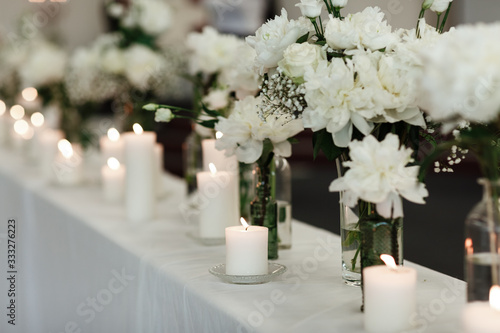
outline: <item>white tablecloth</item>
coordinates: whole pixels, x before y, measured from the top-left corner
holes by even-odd
[[[277,262],[287,266],[288,271],[275,281],[261,285],[235,285],[224,283],[209,273],[208,268],[225,261],[225,246],[204,246],[189,236],[194,226],[184,223],[179,208],[185,197],[184,183],[175,177],[167,176],[168,194],[159,204],[158,218],[148,223],[133,225],[127,223],[122,206],[105,204],[99,187],[94,184],[67,188],[51,185],[40,179],[36,167],[27,165],[21,156],[0,150],[0,248],[0,332],[44,333],[75,332],[212,332],[216,333],[249,332],[362,332],[361,289],[344,285],[341,280],[339,236],[294,220],[292,249],[281,251]],[[418,270],[418,310],[414,317],[417,332],[460,332],[460,312],[465,302],[465,283],[426,268],[407,262]],[[8,219],[16,219],[16,326],[7,323],[8,294],[6,240]]]

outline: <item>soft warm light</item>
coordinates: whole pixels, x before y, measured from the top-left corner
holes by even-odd
[[[215,175],[217,172],[217,170],[214,164],[213,163],[209,163],[209,169],[212,175]]]
[[[500,286],[496,285],[494,285],[490,288],[489,299],[490,307],[498,311],[500,311]]]
[[[28,129],[22,136],[23,139],[28,140],[32,139],[34,135],[34,129],[30,126],[29,125]]]
[[[223,133],[219,131],[217,131],[215,135],[216,139],[219,139],[223,137]]]
[[[469,256],[469,254],[473,254],[473,243],[471,238],[467,238],[465,241],[465,246],[466,252]]]
[[[14,131],[18,134],[22,136],[26,134],[28,132],[29,126],[29,125],[25,120],[21,119],[22,120],[17,120],[14,124]]]
[[[135,134],[139,135],[143,133],[143,129],[140,124],[136,123],[133,126],[133,130],[135,133]]]
[[[71,144],[68,140],[64,139],[58,141],[58,148],[62,155],[67,158],[71,158],[73,155],[73,149]]]
[[[21,94],[23,98],[27,101],[33,101],[37,98],[38,94],[38,92],[36,88],[32,87],[24,88]]]
[[[248,231],[249,225],[243,217],[240,218],[240,223],[242,224],[246,231],[247,229]]]
[[[25,109],[20,105],[15,105],[10,108],[10,113],[11,117],[17,120],[22,119],[25,115]]]
[[[397,266],[393,257],[389,255],[385,254],[381,254],[383,255],[380,255],[380,259],[390,268],[393,269],[397,269]]]
[[[6,105],[4,101],[0,100],[0,116],[1,116],[5,113],[6,109]]]
[[[115,142],[118,141],[120,138],[120,134],[116,128],[111,128],[107,131],[107,135],[109,139],[110,140]]]
[[[107,163],[108,167],[112,170],[118,170],[120,167],[120,163],[116,158],[112,157],[110,157],[109,159],[108,157]]]
[[[41,127],[44,123],[44,118],[43,114],[39,112],[36,112],[32,114],[30,119],[33,126],[37,127]]]

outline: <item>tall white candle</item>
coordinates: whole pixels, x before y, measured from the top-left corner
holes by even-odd
[[[225,232],[226,240],[226,274],[231,275],[263,275],[268,273],[268,228],[257,226],[234,226],[226,228]]]
[[[238,164],[237,157],[234,155],[230,157],[225,156],[224,151],[220,151],[215,148],[216,139],[203,139],[202,142],[202,151],[203,167],[204,171],[209,171],[209,165],[210,163],[214,164],[218,171],[231,171],[236,172],[238,169]]]
[[[80,146],[77,144],[72,145],[68,140],[62,139],[57,143],[59,152],[54,162],[52,167],[58,184],[63,185],[75,185],[81,183],[83,180],[83,154]]]
[[[53,179],[53,165],[56,157],[58,153],[58,149],[57,144],[64,136],[63,132],[59,130],[48,129],[44,129],[40,134],[39,139],[40,148],[41,152],[40,157],[40,168],[42,173],[42,177],[46,179]]]
[[[500,286],[493,286],[490,290],[489,302],[476,302],[468,303],[464,308],[462,317],[465,333],[500,333]]]
[[[233,226],[237,223],[239,215],[238,185],[234,174],[226,171],[218,171],[212,163],[210,166],[211,171],[198,172],[196,176],[197,177],[198,193],[200,197],[199,232],[199,237],[208,239],[210,238],[223,239],[225,234],[225,228],[229,226]]]
[[[143,132],[142,127],[138,124],[133,124],[134,132],[125,133],[123,136],[125,144],[125,158],[127,171],[126,174],[126,214],[128,219],[133,222],[143,222],[153,219],[156,213],[156,192],[155,177],[154,154],[154,148],[156,140],[156,134],[153,132]]]
[[[121,202],[123,198],[125,189],[125,167],[121,165],[119,161],[116,158],[112,157],[108,159],[106,166],[102,166],[101,173],[102,182],[103,190],[104,197],[107,202],[114,203]]]
[[[364,315],[364,326],[366,331],[386,333],[391,332],[399,332],[410,328],[410,319],[416,308],[416,290],[417,274],[415,269],[401,266],[396,266],[392,258],[393,268],[383,265],[371,266],[363,269]]]
[[[163,145],[156,143],[154,149],[154,154],[155,174],[156,194],[157,198],[162,198],[165,193],[165,190],[163,180],[163,174],[164,170],[163,166],[164,150]]]
[[[107,161],[110,157],[114,157],[121,163],[125,163],[124,156],[124,142],[121,138],[120,133],[115,128],[111,128],[107,131],[107,135],[101,137],[99,141],[101,153],[102,165],[106,165]]]

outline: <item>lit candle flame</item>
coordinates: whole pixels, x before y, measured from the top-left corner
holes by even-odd
[[[114,157],[110,157],[109,159],[108,157],[107,163],[108,167],[112,170],[118,170],[120,167],[120,162]]]
[[[242,224],[246,231],[247,229],[248,231],[249,225],[243,217],[240,218],[240,223]]]
[[[116,128],[111,128],[107,131],[107,135],[109,139],[110,140],[115,142],[119,140],[120,138],[120,134]],[[142,131],[142,128],[141,129]]]
[[[36,112],[32,114],[30,118],[32,124],[36,127],[41,127],[44,123],[44,118],[43,114],[39,112]]]
[[[473,254],[473,243],[471,238],[467,238],[465,241],[465,247],[467,255]]]
[[[36,88],[32,87],[24,88],[21,94],[23,98],[27,101],[33,101],[37,98],[38,94],[38,92]]]
[[[143,133],[143,129],[140,124],[136,123],[133,126],[133,130],[135,133],[135,134],[139,135]]]
[[[73,155],[73,149],[71,144],[68,140],[64,139],[58,141],[58,148],[62,155],[67,158],[71,158]]]
[[[500,311],[500,286],[496,285],[494,285],[490,288],[489,299],[490,307],[498,311]]]
[[[10,108],[10,113],[11,117],[17,120],[18,120],[22,119],[25,115],[25,109],[20,105],[15,105]]]
[[[6,105],[4,101],[2,100],[0,100],[0,116],[4,114],[6,110]]]
[[[25,120],[21,119],[22,120],[17,120],[14,124],[14,131],[21,136],[23,136],[27,133],[29,129],[29,125]]]
[[[385,254],[381,254],[383,255],[380,255],[380,259],[390,268],[396,270],[397,268],[397,266],[393,257],[389,255]]]
[[[216,139],[219,139],[223,137],[223,133],[219,131],[217,131],[215,135]]]
[[[214,164],[213,163],[209,163],[209,168],[212,175],[216,175],[217,171],[217,170]]]

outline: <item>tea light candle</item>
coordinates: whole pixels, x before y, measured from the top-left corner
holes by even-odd
[[[202,149],[203,171],[209,171],[209,165],[210,163],[214,164],[217,170],[222,171],[234,171],[238,170],[238,164],[237,157],[234,155],[230,157],[226,157],[224,151],[220,151],[215,148],[216,139],[203,139],[202,142]],[[218,134],[215,134],[219,136],[223,133],[218,132]]]
[[[126,174],[126,194],[125,198],[127,218],[133,222],[142,222],[153,219],[155,215],[156,203],[156,186],[155,184],[156,178],[154,162],[154,148],[156,140],[156,134],[153,132],[144,132],[141,126],[137,123],[133,125],[133,132],[126,132],[123,136],[125,147],[125,159],[127,171]]]
[[[200,198],[199,231],[199,238],[207,238],[223,239],[225,234],[226,227],[235,225],[239,215],[238,183],[234,174],[226,171],[218,171],[213,163],[209,164],[210,172],[205,171],[197,173],[198,194]]]
[[[500,333],[500,286],[495,285],[490,288],[489,302],[474,302],[466,304],[462,317],[464,329],[466,333]]]
[[[396,265],[393,258],[387,255],[382,255],[381,259],[385,261],[387,265],[380,265],[363,268],[364,315],[364,326],[366,331],[371,332],[398,332],[410,328],[410,318],[416,309],[416,290],[417,274],[415,269]]]
[[[102,164],[106,166],[107,160],[111,157],[116,158],[119,162],[124,163],[124,141],[121,139],[120,134],[117,129],[111,128],[107,131],[107,135],[101,137],[99,141],[101,153],[102,160]]]
[[[33,136],[34,131],[29,125],[27,121],[23,119],[14,121],[12,140],[13,146],[16,150],[20,151],[24,151],[27,146],[27,143]]]
[[[56,157],[58,153],[57,143],[65,136],[61,130],[45,129],[40,133],[39,139],[40,151],[40,168],[42,173],[42,177],[46,179],[52,179],[53,175],[53,165]]]
[[[123,198],[124,191],[125,187],[125,167],[121,166],[120,162],[116,158],[112,157],[107,160],[107,165],[103,166],[101,170],[101,174],[103,189],[104,197],[107,202],[113,203],[120,202]]]
[[[268,274],[268,228],[259,226],[249,226],[243,218],[240,218],[242,226],[233,226],[225,229],[226,245],[226,274],[231,275],[261,275]]]
[[[53,165],[53,170],[55,174],[57,182],[61,185],[75,185],[81,183],[83,179],[83,162],[82,153],[79,145],[72,145],[67,139],[62,139],[57,144],[59,154],[57,155]]]
[[[19,96],[17,97],[16,102],[22,106],[27,110],[34,111],[36,111],[40,110],[41,106],[42,105],[41,100],[38,96],[38,92],[36,88],[32,87],[30,87],[23,89],[23,90]]]

